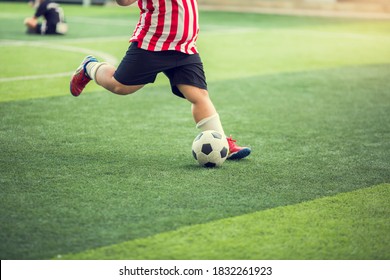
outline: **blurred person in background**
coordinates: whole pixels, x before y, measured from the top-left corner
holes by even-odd
[[[63,35],[67,33],[68,29],[65,19],[63,10],[58,3],[53,2],[50,0],[37,0],[33,1],[29,1],[29,4],[35,9],[35,13],[33,17],[25,18],[24,23],[27,28],[27,34],[52,35]],[[43,16],[43,20],[39,23],[38,19]]]

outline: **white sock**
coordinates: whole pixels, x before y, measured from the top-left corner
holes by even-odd
[[[89,62],[86,66],[86,71],[88,75],[91,79],[96,81],[96,73],[99,67],[105,64],[108,64],[105,62]]]
[[[222,134],[223,135],[225,135],[218,113],[215,114],[209,117],[203,119],[197,123],[196,127],[202,131],[210,130],[214,130]]]

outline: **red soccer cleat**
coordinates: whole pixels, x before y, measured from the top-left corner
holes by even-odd
[[[71,80],[70,83],[70,91],[72,95],[76,97],[79,96],[85,87],[91,80],[91,78],[87,75],[85,66],[90,62],[97,62],[96,58],[90,55],[84,58],[84,59],[73,75]]]
[[[247,147],[241,147],[236,144],[236,140],[233,140],[232,137],[227,137],[227,139],[229,146],[229,154],[227,158],[229,160],[238,160],[246,157],[251,153],[251,149]]]

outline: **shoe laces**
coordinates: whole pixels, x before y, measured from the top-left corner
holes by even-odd
[[[229,150],[231,151],[236,149],[237,148],[236,141],[234,138],[233,140],[231,136],[229,137],[227,137],[227,139],[229,146]]]

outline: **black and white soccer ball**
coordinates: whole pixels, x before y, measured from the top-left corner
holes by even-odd
[[[220,133],[216,131],[211,130],[207,130],[200,133],[194,140],[192,146],[192,153],[194,157],[198,162],[201,166],[208,167],[217,167],[222,165],[226,159],[228,155],[229,150],[229,146],[226,137]]]

